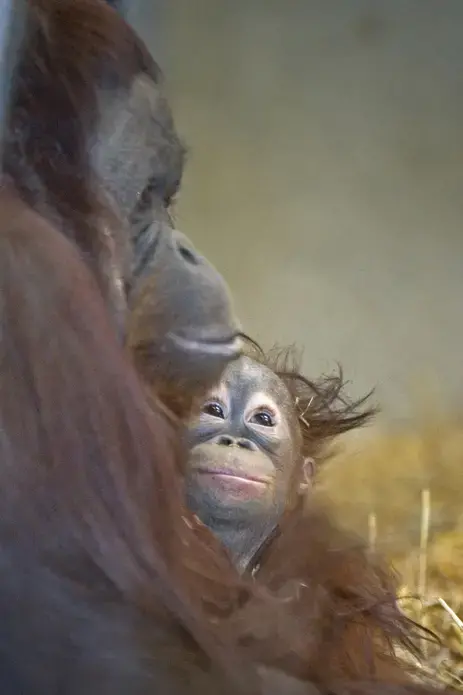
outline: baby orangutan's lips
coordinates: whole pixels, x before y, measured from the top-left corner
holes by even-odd
[[[196,469],[196,474],[203,476],[207,476],[218,483],[221,487],[230,488],[232,489],[237,487],[244,488],[263,488],[268,486],[271,481],[267,478],[258,477],[244,472],[224,469],[206,468]]]

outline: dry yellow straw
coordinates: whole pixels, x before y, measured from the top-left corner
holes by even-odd
[[[430,519],[431,500],[429,487],[422,490],[421,501],[421,518],[420,541],[419,562],[418,593],[422,600],[426,593],[427,585],[427,572],[428,550]],[[428,643],[424,638],[422,644],[423,655],[426,657],[428,652]],[[422,623],[425,627],[426,617],[423,616]]]
[[[369,547],[371,552],[375,552],[377,544],[377,517],[375,512],[370,512],[368,516],[368,537]]]
[[[419,565],[418,588],[418,592],[420,596],[425,596],[427,585],[427,570],[428,548],[431,504],[430,490],[428,488],[422,490],[421,501],[421,519],[420,542]]]

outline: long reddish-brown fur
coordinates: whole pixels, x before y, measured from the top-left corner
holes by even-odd
[[[399,609],[396,598],[397,578],[386,562],[370,553],[363,540],[349,533],[335,522],[330,513],[313,499],[304,506],[302,502],[288,511],[281,521],[278,531],[260,555],[253,570],[253,578],[259,585],[285,597],[282,609],[286,617],[292,616],[295,629],[289,623],[283,624],[277,639],[269,639],[263,618],[258,636],[247,636],[246,641],[255,645],[257,657],[267,663],[278,665],[292,675],[326,686],[337,680],[362,680],[372,679],[385,682],[409,682],[413,670],[396,651],[398,647],[411,656],[418,653],[418,638],[422,633]]]
[[[0,259],[1,364],[0,397],[0,561],[2,568],[0,579],[0,684],[9,668],[16,679],[23,679],[24,692],[55,692],[58,677],[63,679],[63,692],[81,692],[88,677],[85,692],[112,692],[122,684],[135,689],[176,683],[183,671],[201,674],[211,657],[226,669],[231,657],[222,653],[221,637],[205,627],[202,602],[213,597],[221,561],[200,542],[185,522],[175,458],[180,455],[175,432],[162,415],[149,407],[137,377],[123,353],[97,285],[73,245],[5,191],[1,196]],[[116,661],[108,670],[105,653]],[[201,574],[194,575],[198,560],[202,565]],[[204,663],[187,665],[201,657]],[[20,669],[12,668],[19,658]]]

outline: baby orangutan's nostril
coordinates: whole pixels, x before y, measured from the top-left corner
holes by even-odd
[[[252,451],[256,448],[254,444],[248,439],[244,438],[237,440],[237,446],[240,448],[247,450]]]

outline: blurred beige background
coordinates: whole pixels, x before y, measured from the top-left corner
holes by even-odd
[[[410,387],[431,378],[432,395],[458,406],[463,400],[463,0],[146,0],[131,16],[165,71],[179,130],[189,144],[190,158],[176,215],[180,226],[222,271],[230,284],[246,330],[266,345],[295,342],[304,347],[304,368],[312,375],[332,369],[340,361],[356,395],[377,385],[376,397],[389,417],[402,418],[410,411]]]

